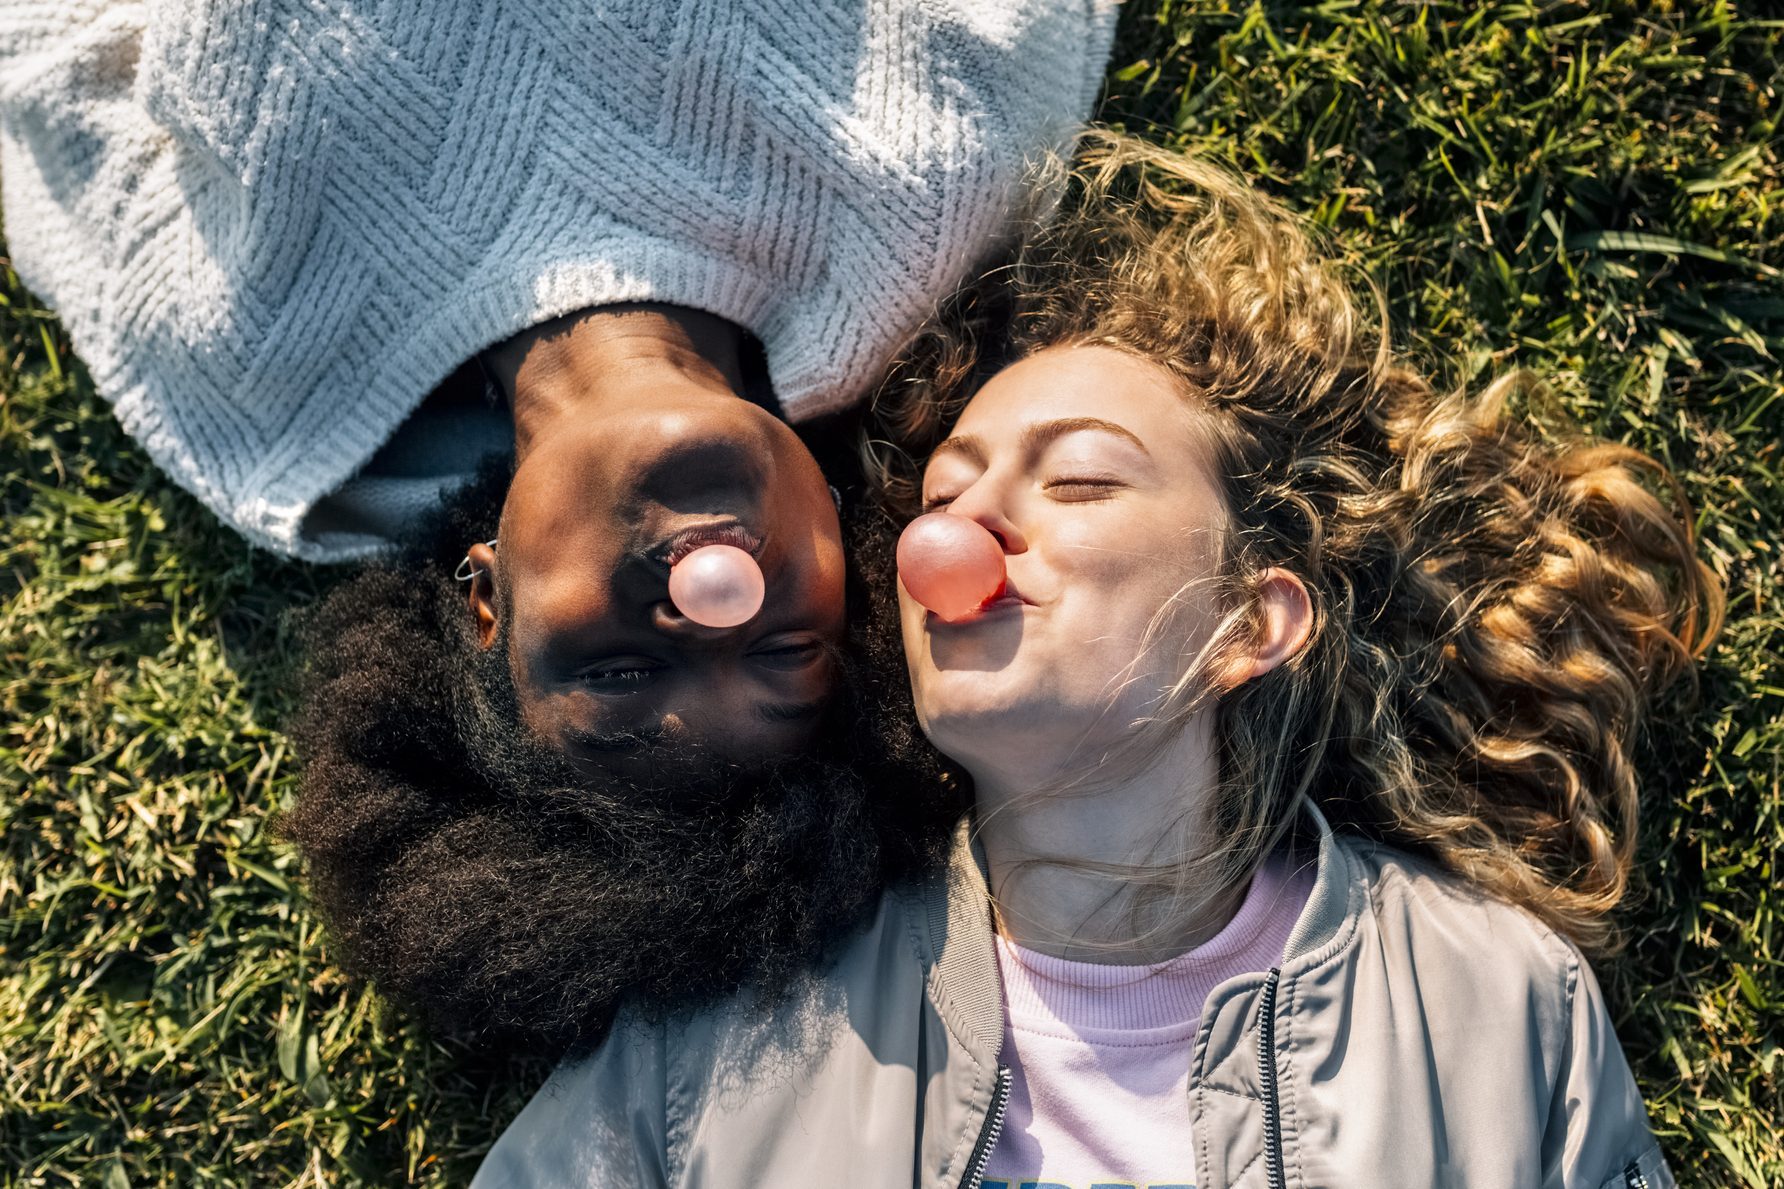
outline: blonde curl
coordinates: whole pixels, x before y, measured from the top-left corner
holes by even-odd
[[[877,397],[865,457],[889,505],[905,515],[914,507],[922,461],[986,377],[1047,346],[1110,345],[1165,366],[1181,380],[1184,397],[1211,415],[1232,527],[1221,567],[1235,637],[1250,631],[1249,586],[1269,566],[1294,570],[1314,599],[1310,641],[1291,663],[1216,697],[1222,776],[1211,819],[1187,822],[1174,858],[1130,873],[1153,898],[1182,904],[1214,864],[1228,883],[1244,878],[1285,829],[1295,796],[1309,792],[1336,824],[1428,855],[1487,892],[1524,907],[1593,953],[1616,944],[1608,915],[1627,891],[1640,804],[1631,751],[1655,693],[1689,669],[1720,629],[1723,589],[1698,555],[1688,502],[1664,466],[1629,446],[1539,429],[1508,410],[1541,386],[1525,373],[1502,376],[1477,393],[1441,392],[1392,353],[1379,294],[1366,305],[1301,220],[1223,170],[1106,130],[1088,135],[1073,162],[1052,161],[1037,173],[1035,213],[1005,259],[959,292],[907,348]],[[1207,691],[1183,682],[1153,726],[1167,731],[1204,704]]]

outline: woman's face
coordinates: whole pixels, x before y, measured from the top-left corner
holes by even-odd
[[[1001,539],[1009,582],[1005,596],[965,621],[943,622],[900,590],[905,646],[918,716],[932,742],[970,768],[1005,757],[1055,755],[1061,748],[1113,740],[1152,709],[1208,640],[1217,618],[1213,580],[1226,521],[1205,415],[1193,409],[1176,377],[1155,364],[1105,346],[1047,348],[1001,371],[978,392],[926,468],[922,492],[927,509],[973,518]],[[1169,618],[1148,646],[1148,628],[1163,610]]]
[[[505,613],[509,658],[523,719],[534,734],[557,745],[572,761],[611,769],[659,735],[734,760],[792,751],[808,744],[834,680],[833,652],[844,627],[844,565],[836,510],[821,470],[796,435],[773,414],[734,397],[686,391],[601,416],[542,440],[521,460],[503,509],[497,556],[474,550],[472,556],[499,567],[505,599],[484,582],[482,613],[491,632],[496,617]],[[740,627],[715,630],[682,617],[667,595],[668,566],[681,554],[714,541],[737,545],[755,554],[766,581],[766,599],[757,616]]]

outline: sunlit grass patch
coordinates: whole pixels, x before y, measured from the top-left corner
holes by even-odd
[[[1730,625],[1696,693],[1671,699],[1643,753],[1647,813],[1640,900],[1628,913],[1629,953],[1600,971],[1662,1140],[1684,1184],[1784,1184],[1784,982],[1779,972],[1784,613],[1777,558],[1784,524],[1784,278],[1778,115],[1784,27],[1717,4],[1411,4],[1341,1],[1319,5],[1132,4],[1111,69],[1109,117],[1239,168],[1307,214],[1383,286],[1400,342],[1461,385],[1518,365],[1547,378],[1553,402],[1532,414],[1625,441],[1666,459],[1697,506],[1705,551],[1730,585]],[[540,1070],[491,1067],[429,1041],[340,976],[297,888],[294,858],[270,837],[269,816],[292,795],[292,758],[279,731],[294,660],[284,616],[332,578],[251,550],[154,470],[96,399],[53,318],[7,274],[0,290],[0,963],[0,1185],[459,1183],[536,1084]]]

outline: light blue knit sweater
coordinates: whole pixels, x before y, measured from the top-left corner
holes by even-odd
[[[775,389],[789,418],[809,417],[858,399],[884,362],[994,236],[1026,155],[1068,133],[1092,103],[1112,36],[1113,0],[145,0],[5,0],[0,5],[0,170],[10,248],[20,277],[58,310],[120,422],[175,479],[258,544],[315,559],[359,556],[384,544],[504,433],[500,416],[412,417],[427,393],[472,353],[529,325],[586,306],[646,298],[702,308],[744,325],[763,340]]]

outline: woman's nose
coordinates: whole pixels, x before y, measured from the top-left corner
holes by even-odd
[[[1009,514],[996,484],[982,479],[951,501],[946,510],[949,514],[967,516],[989,531],[998,541],[1007,556],[1026,552],[1028,547],[1025,536]]]

